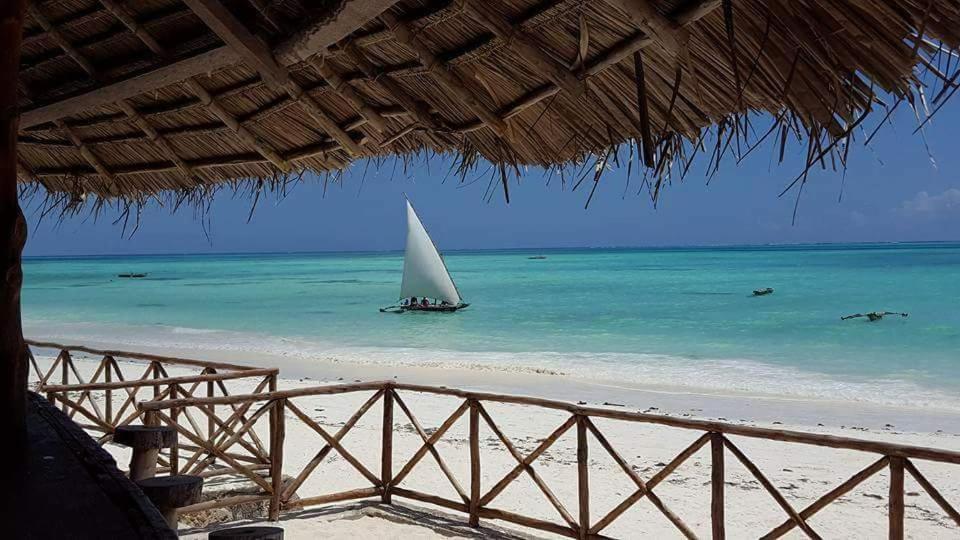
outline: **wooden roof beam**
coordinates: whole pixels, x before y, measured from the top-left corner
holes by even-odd
[[[86,72],[92,77],[96,79],[96,70],[87,58],[82,55],[65,37],[40,11],[37,2],[30,2],[27,7],[29,14],[45,31],[48,36],[72,59]]]
[[[65,134],[82,156],[94,169],[101,177],[109,183],[108,188],[110,193],[115,195],[120,192],[114,175],[92,151],[87,147],[76,133],[71,128],[61,121],[57,120],[56,124]]]
[[[189,184],[198,183],[193,170],[178,154],[166,138],[159,134],[155,128],[138,112],[130,101],[125,98],[117,101],[118,106],[165,156],[174,163],[184,180]],[[133,33],[155,54],[161,57],[167,57],[167,51],[143,28],[136,21],[125,5],[115,0],[100,0],[101,4],[117,19]]]
[[[686,26],[695,23],[722,5],[722,0],[702,0],[689,6],[680,12],[675,14],[671,17],[679,26]]]
[[[680,50],[680,40],[677,35],[680,30],[679,24],[659,13],[649,0],[604,0],[610,5],[627,14],[630,21],[645,33],[657,40],[660,45],[670,53],[677,54]]]
[[[124,112],[176,166],[186,180],[191,183],[192,171],[176,153],[168,142],[141,116],[136,112],[129,100],[121,99],[116,103]],[[79,52],[69,42],[40,12],[36,4],[31,4],[29,8],[32,16],[70,57],[76,61],[91,77],[96,78],[96,73],[91,63]],[[101,0],[102,4],[147,44],[152,51],[158,54],[164,54],[162,47],[150,36],[143,31],[125,8],[112,0]],[[62,121],[58,121],[57,126],[67,134],[72,144],[80,150],[81,155],[103,176],[112,182],[116,181],[113,176],[74,131]]]
[[[21,115],[21,129],[57,120],[77,113],[112,104],[119,100],[135,97],[141,94],[178,83],[190,77],[216,70],[236,63],[239,58],[229,47],[220,47],[187,58],[167,63],[153,70],[90,89],[82,93],[25,111]]]
[[[168,53],[145,28],[142,27],[136,20],[125,4],[120,1],[114,0],[99,0],[102,5],[118,20],[133,33],[155,54],[162,57],[166,57]]]
[[[389,12],[385,12],[380,17],[382,21],[393,34],[397,40],[404,44],[415,52],[421,64],[432,74],[450,91],[459,99],[463,101],[479,118],[499,136],[505,136],[507,131],[506,123],[499,118],[494,112],[481,102],[477,95],[467,86],[461,77],[452,70],[429,49],[414,33],[408,24],[400,21],[396,16]]]
[[[191,184],[196,183],[201,183],[195,180],[195,174],[191,167],[180,157],[166,138],[158,133],[157,131],[146,119],[139,115],[129,100],[121,100],[117,104],[124,112],[137,126],[142,131],[146,134],[149,139],[169,160],[175,164],[182,177]]]
[[[240,59],[236,52],[228,46],[222,46],[187,58],[164,62],[151,70],[102,85],[72,96],[25,111],[21,114],[21,129],[60,119],[82,110],[89,110],[181,82],[193,76],[211,72],[236,64]],[[345,0],[346,4],[334,19],[321,22],[291,38],[277,49],[277,56],[284,65],[291,65],[321,51],[337,42],[379,14],[378,9],[387,9],[395,0]]]
[[[350,85],[331,67],[327,65],[323,57],[318,54],[310,58],[310,63],[330,86],[333,90],[339,94],[379,132],[384,134],[389,129],[385,120],[374,108],[367,104],[363,97]]]
[[[396,3],[398,0],[343,0],[343,6],[332,18],[322,20],[315,24],[298,32],[275,49],[276,56],[286,65],[290,65],[304,61],[315,54],[321,53],[332,45],[342,40],[369,22],[375,19]]]
[[[209,93],[203,86],[193,79],[188,79],[185,83],[186,87],[200,99],[212,114],[216,116],[226,125],[246,144],[254,149],[272,163],[280,170],[286,173],[291,170],[290,164],[266,144],[238,122],[235,117],[223,108]]]
[[[234,50],[244,63],[259,73],[271,85],[279,88],[283,86],[288,78],[286,70],[277,63],[268,47],[254,35],[218,0],[182,0],[228,47]]]
[[[353,140],[351,136],[340,128],[337,124],[310,95],[305,92],[290,76],[286,69],[277,62],[269,48],[253,34],[218,0],[184,0],[185,4],[230,47],[234,50],[247,65],[259,72],[264,79],[274,87],[285,90],[292,98],[300,102],[310,117],[327,133],[351,154],[355,156],[364,154],[362,147]]]
[[[430,129],[436,129],[440,126],[433,118],[428,107],[414,98],[397,82],[367,58],[365,54],[351,41],[343,45],[343,50],[350,60],[354,62],[365,76],[381,86],[395,99],[403,109],[413,116],[415,120]]]
[[[540,49],[539,45],[525,32],[517,25],[513,25],[499,17],[483,6],[479,5],[478,0],[460,0],[461,7],[471,18],[485,27],[504,42],[506,46],[516,53],[533,68],[549,79],[565,92],[574,97],[578,97],[583,94],[585,87],[569,70]]]

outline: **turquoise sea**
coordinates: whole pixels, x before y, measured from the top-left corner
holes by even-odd
[[[876,244],[760,247],[447,252],[446,261],[470,309],[454,314],[380,314],[378,308],[395,302],[401,278],[402,253],[270,254],[60,258],[26,259],[23,309],[27,336],[72,342],[97,341],[135,349],[137,345],[197,347],[349,361],[553,372],[602,380],[723,392],[747,392],[955,409],[960,410],[960,244]],[[840,321],[841,315],[877,310],[907,311],[909,318],[889,317],[880,322]],[[117,279],[121,272],[148,272],[146,279]],[[773,286],[772,296],[750,297],[752,289]]]

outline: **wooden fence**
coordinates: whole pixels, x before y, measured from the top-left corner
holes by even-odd
[[[278,519],[280,511],[327,503],[376,497],[388,504],[394,496],[426,503],[463,513],[474,527],[483,519],[499,520],[572,538],[606,538],[602,532],[644,497],[687,538],[697,538],[692,529],[657,495],[656,488],[697,451],[710,445],[711,538],[725,538],[725,460],[731,457],[740,462],[782,508],[785,520],[762,538],[778,538],[797,528],[810,538],[822,537],[809,523],[811,517],[883,469],[889,470],[888,525],[890,539],[904,538],[904,475],[908,472],[950,518],[960,526],[960,514],[913,464],[914,459],[960,465],[959,452],[824,435],[762,428],[580,406],[550,400],[387,382],[373,382],[294,389],[253,395],[166,399],[139,404],[153,422],[162,422],[177,428],[182,436],[202,447],[208,455],[220,457],[263,489],[259,496],[204,503],[180,510],[186,512],[253,500],[270,500],[270,519]],[[795,509],[755,463],[730,439],[730,435],[877,454],[877,459],[805,507]],[[598,418],[659,425],[698,432],[691,443],[650,478],[642,479],[593,421]],[[524,455],[501,430],[485,405],[491,403],[517,404],[568,412],[569,416],[532,451]],[[564,506],[537,472],[534,462],[569,430],[576,430],[578,506],[572,511]],[[590,505],[590,472],[588,450],[592,437],[615,462],[634,485],[634,491],[605,515],[592,515]],[[370,487],[313,497],[294,497],[304,482],[334,450],[369,482]],[[350,393],[367,392],[373,393],[335,433],[328,432],[293,403],[293,398]],[[233,433],[214,442],[199,441],[176,418],[191,409],[209,413],[217,406],[237,407],[244,413],[256,404],[262,404]],[[377,402],[382,402],[380,471],[371,471],[341,445],[340,441]],[[560,517],[550,522],[490,506],[513,481],[526,473]],[[284,470],[283,451],[287,411],[326,441],[302,470]],[[466,488],[457,480],[435,446],[463,415],[469,415],[470,480]],[[513,469],[485,492],[481,488],[481,461],[479,429],[484,422],[517,462]],[[229,458],[227,451],[265,415],[270,415],[270,464],[266,471]],[[463,400],[458,407],[432,434],[425,430],[398,391],[452,396]],[[427,454],[431,455],[459,497],[455,500],[403,487],[402,482]],[[399,468],[394,466],[393,437],[398,416],[407,418],[422,442],[418,451]],[[291,475],[294,481],[283,484],[283,472]]]
[[[30,360],[37,378],[36,391],[46,396],[51,403],[60,405],[65,413],[82,427],[96,435],[101,444],[110,441],[116,427],[147,422],[139,405],[145,401],[200,397],[209,398],[230,396],[226,382],[248,379],[255,385],[249,396],[276,390],[278,370],[121,351],[111,351],[28,340],[31,347]],[[250,406],[237,405],[232,407],[233,413],[225,419],[220,418],[210,409],[200,423],[191,411],[173,415],[176,420],[184,419],[189,427],[181,429],[180,440],[187,439],[160,458],[161,471],[176,474],[188,471],[201,477],[235,473],[237,468],[231,464],[243,459],[246,469],[269,470],[270,452],[254,431],[248,432],[229,445],[243,449],[242,453],[225,452],[219,458],[206,450],[206,446],[195,442],[230,437],[238,426],[247,421],[246,410]],[[78,353],[100,357],[92,374],[85,378],[73,357]],[[49,366],[42,367],[32,352],[34,348],[56,350],[57,354]],[[168,368],[188,368],[195,374],[170,377]],[[206,470],[216,463],[217,470]]]

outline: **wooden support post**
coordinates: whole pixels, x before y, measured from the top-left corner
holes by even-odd
[[[889,540],[902,540],[904,537],[904,458],[900,457],[890,457],[889,510],[888,508],[889,528]]]
[[[470,400],[469,433],[470,455],[471,475],[470,492],[469,525],[473,527],[479,527],[479,512],[481,492],[481,465],[479,435],[479,403],[475,400]]]
[[[392,459],[393,451],[392,439],[393,433],[393,388],[388,385],[384,392],[383,399],[382,445],[381,466],[381,479],[383,492],[381,498],[382,502],[386,504],[391,504]]]
[[[275,521],[279,520],[281,504],[283,477],[283,451],[285,432],[285,416],[287,400],[282,398],[274,401],[270,414],[270,455],[271,465],[270,469],[272,493],[270,499],[269,516],[270,520]]]
[[[0,385],[0,406],[3,432],[12,447],[14,456],[23,457],[26,449],[26,391],[28,383],[28,349],[23,339],[20,306],[22,278],[21,260],[22,252],[27,236],[27,225],[18,203],[17,184],[17,150],[16,146],[19,120],[17,86],[20,58],[22,29],[27,0],[4,0],[0,5]]]
[[[581,416],[577,416],[576,420],[577,424],[577,452],[578,474],[579,516],[579,539],[584,540],[588,537],[590,525],[590,517],[589,504],[590,500],[589,487],[588,439],[587,438],[588,429],[587,422],[587,417]]]
[[[721,433],[714,432],[710,434],[711,450],[711,484],[712,488],[711,507],[712,539],[717,540],[723,540],[725,536],[724,501],[724,450],[723,437]]]

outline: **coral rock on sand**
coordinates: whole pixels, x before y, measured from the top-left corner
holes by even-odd
[[[217,508],[183,515],[179,517],[180,522],[194,528],[206,528],[215,524],[231,522],[241,520],[254,520],[266,518],[268,514],[269,500],[264,500],[236,505],[224,508]],[[219,477],[209,480],[205,485],[201,498],[201,502],[215,500],[244,495],[256,495],[262,492],[261,488],[252,482],[235,478],[225,477]],[[282,486],[284,490],[295,479],[284,474]],[[290,500],[298,500],[299,496],[293,495]]]

